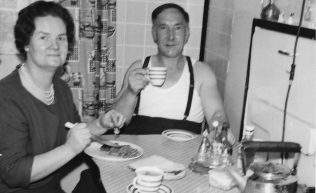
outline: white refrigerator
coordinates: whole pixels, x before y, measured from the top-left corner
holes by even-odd
[[[302,147],[302,154],[298,170],[299,179],[304,183],[315,186],[315,152],[316,146],[315,142],[316,120],[316,44],[315,38],[316,34],[315,30],[304,28],[301,29],[301,34],[298,40],[295,64],[296,68],[288,97],[287,109],[285,118],[284,117],[285,103],[289,86],[289,81],[291,66],[293,62],[294,48],[297,31],[297,26],[293,26],[272,22],[254,19],[253,24],[250,48],[244,99],[242,119],[242,128],[251,125],[255,126],[254,138],[258,140],[273,141],[281,141],[284,134],[284,141],[290,141],[299,143]],[[283,125],[285,119],[285,126]],[[283,126],[285,129],[283,133]]]

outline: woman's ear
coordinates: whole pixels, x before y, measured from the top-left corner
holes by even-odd
[[[29,50],[29,46],[25,46],[24,49],[27,53]]]

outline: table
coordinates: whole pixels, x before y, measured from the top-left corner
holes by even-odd
[[[120,135],[117,140],[129,142],[137,145],[143,148],[144,152],[143,156],[138,159],[144,158],[156,154],[176,162],[184,164],[188,167],[192,158],[197,151],[202,138],[199,137],[187,142],[176,142],[166,138],[161,135]],[[111,162],[99,160],[94,158],[95,162],[99,168],[102,182],[107,192],[108,193],[122,193],[126,192],[126,188],[132,181],[135,176],[134,172],[130,170],[127,166],[131,163],[137,160],[136,159],[124,162]],[[173,193],[240,193],[237,187],[229,191],[225,191],[218,189],[209,186],[208,179],[208,175],[202,175],[193,172],[187,168],[185,177],[179,180],[169,181],[163,181],[163,183],[173,189]],[[109,135],[109,139],[114,138],[113,136]]]

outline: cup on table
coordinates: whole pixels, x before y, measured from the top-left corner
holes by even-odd
[[[162,86],[164,84],[166,77],[167,71],[167,67],[149,67],[148,69],[148,73],[150,81],[153,86]]]
[[[136,172],[136,176],[133,180],[133,184],[139,191],[140,192],[144,192],[148,193],[153,192],[157,192],[159,189],[162,183],[164,172],[164,171],[156,167],[147,166],[143,166],[136,169],[135,174]]]

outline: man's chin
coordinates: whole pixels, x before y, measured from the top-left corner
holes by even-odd
[[[183,49],[181,50],[178,49],[180,48],[174,48],[166,50],[163,52],[161,52],[165,54],[164,55],[168,57],[173,58],[177,57],[183,53]]]

